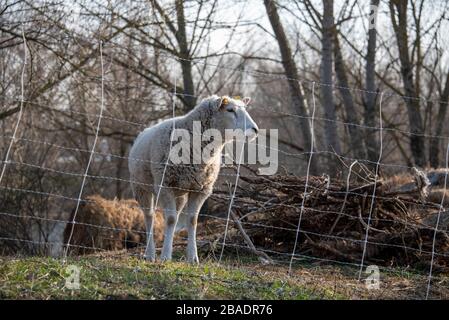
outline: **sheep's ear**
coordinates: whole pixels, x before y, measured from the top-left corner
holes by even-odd
[[[229,103],[229,98],[227,96],[223,96],[218,99],[218,104],[217,102],[218,109],[222,109],[226,107]]]
[[[246,106],[250,104],[251,102],[251,98],[249,97],[244,97],[242,100],[242,101]]]

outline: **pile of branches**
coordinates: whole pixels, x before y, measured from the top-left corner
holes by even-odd
[[[297,240],[296,254],[325,259],[360,263],[367,233],[366,262],[390,266],[395,265],[421,267],[428,267],[430,263],[436,218],[441,207],[439,204],[426,201],[431,185],[425,173],[415,170],[414,175],[410,175],[411,182],[400,185],[387,179],[374,179],[372,173],[365,172],[363,177],[359,171],[352,179],[338,179],[332,180],[327,176],[298,177],[293,175],[259,176],[254,171],[252,175],[241,176],[242,183],[238,185],[232,208],[232,217],[243,238],[234,237],[233,241],[245,241],[260,255],[274,256],[274,252],[291,253]],[[449,255],[445,255],[449,248],[449,239],[446,220],[448,212],[443,212],[436,236],[434,266],[436,270],[449,270]],[[229,203],[229,192],[223,191],[214,193],[213,198],[225,209]]]

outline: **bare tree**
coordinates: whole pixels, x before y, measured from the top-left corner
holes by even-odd
[[[150,3],[158,14],[161,16],[164,22],[168,27],[168,32],[172,33],[177,43],[177,47],[172,48],[170,51],[175,52],[180,59],[179,61],[182,70],[183,84],[184,85],[183,90],[184,95],[183,99],[187,111],[191,110],[196,104],[195,90],[194,86],[192,70],[192,63],[193,53],[189,46],[186,29],[186,22],[184,8],[184,0],[175,0],[176,19],[176,26],[164,9],[157,0],[150,0]],[[163,33],[166,33],[164,29]]]
[[[333,33],[334,28],[333,7],[333,0],[323,0],[323,9],[321,47],[321,62],[320,73],[322,102],[326,119],[329,119],[325,123],[325,132],[326,150],[336,152],[337,154],[341,154],[341,149],[337,130],[335,106],[333,96]],[[329,163],[329,169],[334,167]]]
[[[443,90],[441,91],[439,99],[439,109],[437,114],[436,123],[435,129],[433,133],[435,137],[431,139],[429,150],[430,164],[431,166],[436,168],[440,166],[440,140],[438,137],[442,135],[444,124],[448,122],[446,122],[447,111],[449,102],[449,70],[446,75],[445,85]]]
[[[367,46],[367,50],[365,58],[365,91],[363,99],[364,113],[364,123],[367,127],[376,128],[376,114],[375,110],[376,104],[377,90],[375,82],[376,56],[376,45],[377,33],[376,26],[378,10],[380,0],[371,0],[370,2],[371,8],[373,8],[372,16],[369,17],[369,22]],[[378,153],[377,138],[372,130],[368,128],[365,132],[365,141],[368,160],[377,161],[378,157]]]
[[[264,0],[266,11],[277,40],[282,59],[282,63],[286,77],[289,79],[288,82],[293,107],[302,118],[298,120],[304,140],[305,149],[310,150],[311,146],[311,128],[308,119],[309,115],[305,107],[303,94],[299,82],[293,79],[298,79],[298,70],[291,51],[290,45],[281,22],[275,2],[272,0]],[[312,162],[311,172],[317,172],[316,163]]]
[[[360,122],[352,94],[346,72],[346,67],[343,58],[337,31],[334,35],[334,43],[335,71],[338,81],[338,85],[345,109],[346,113],[346,122],[349,123],[348,126],[350,146],[353,156],[358,159],[366,159],[364,144],[363,131],[359,128]]]
[[[419,87],[414,79],[413,67],[409,52],[407,15],[408,1],[396,0],[390,0],[389,4],[390,8],[390,13],[399,53],[399,58],[401,65],[401,72],[405,96],[404,98],[408,113],[410,132],[411,130],[410,141],[410,147],[414,160],[415,164],[422,167],[426,165],[426,159],[424,139],[423,135],[424,133],[423,121],[421,113],[420,102]],[[418,65],[422,62],[417,61]]]

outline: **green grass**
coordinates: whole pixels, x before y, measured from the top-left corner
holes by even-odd
[[[324,264],[308,261],[294,262],[292,276],[288,277],[288,264],[262,265],[249,255],[225,256],[222,264],[217,264],[213,258],[203,256],[199,267],[178,261],[183,259],[181,252],[175,252],[174,262],[166,263],[149,263],[130,255],[124,251],[85,256],[71,257],[64,265],[61,260],[43,257],[0,257],[0,299],[299,299],[424,299],[428,281],[427,274],[408,268],[393,268],[388,271],[381,269],[379,290],[368,290],[363,279],[358,282],[358,268],[341,265]],[[431,299],[449,299],[449,276],[442,274],[435,274],[432,284]],[[69,265],[76,265],[80,270],[80,288],[75,290],[70,289],[65,286]]]
[[[224,267],[212,262],[203,263],[199,266],[193,266],[182,262],[158,263],[149,263],[133,257],[113,257],[88,256],[69,259],[64,266],[61,260],[39,257],[0,258],[0,299],[7,299],[326,299],[345,298],[330,290],[318,290],[296,282],[287,276],[271,275],[254,271],[250,268]],[[76,265],[80,270],[80,290],[72,290],[65,287],[66,277],[70,274],[66,269],[68,265]]]

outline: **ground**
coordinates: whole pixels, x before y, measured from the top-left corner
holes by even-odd
[[[357,271],[353,268],[331,265],[319,265],[308,262],[302,262],[294,265],[292,274],[288,277],[288,266],[283,264],[275,265],[262,265],[255,260],[236,261],[235,257],[228,257],[220,264],[206,257],[199,266],[194,266],[178,261],[167,263],[149,263],[124,251],[68,258],[65,266],[61,260],[44,257],[0,257],[0,299],[7,299],[380,299],[419,299],[425,297],[427,278],[424,274],[400,269],[381,273],[380,289],[367,289],[364,281],[357,281]],[[449,277],[440,276],[433,282],[432,299],[449,298]],[[68,265],[75,265],[80,268],[80,288],[73,290],[65,287]]]

